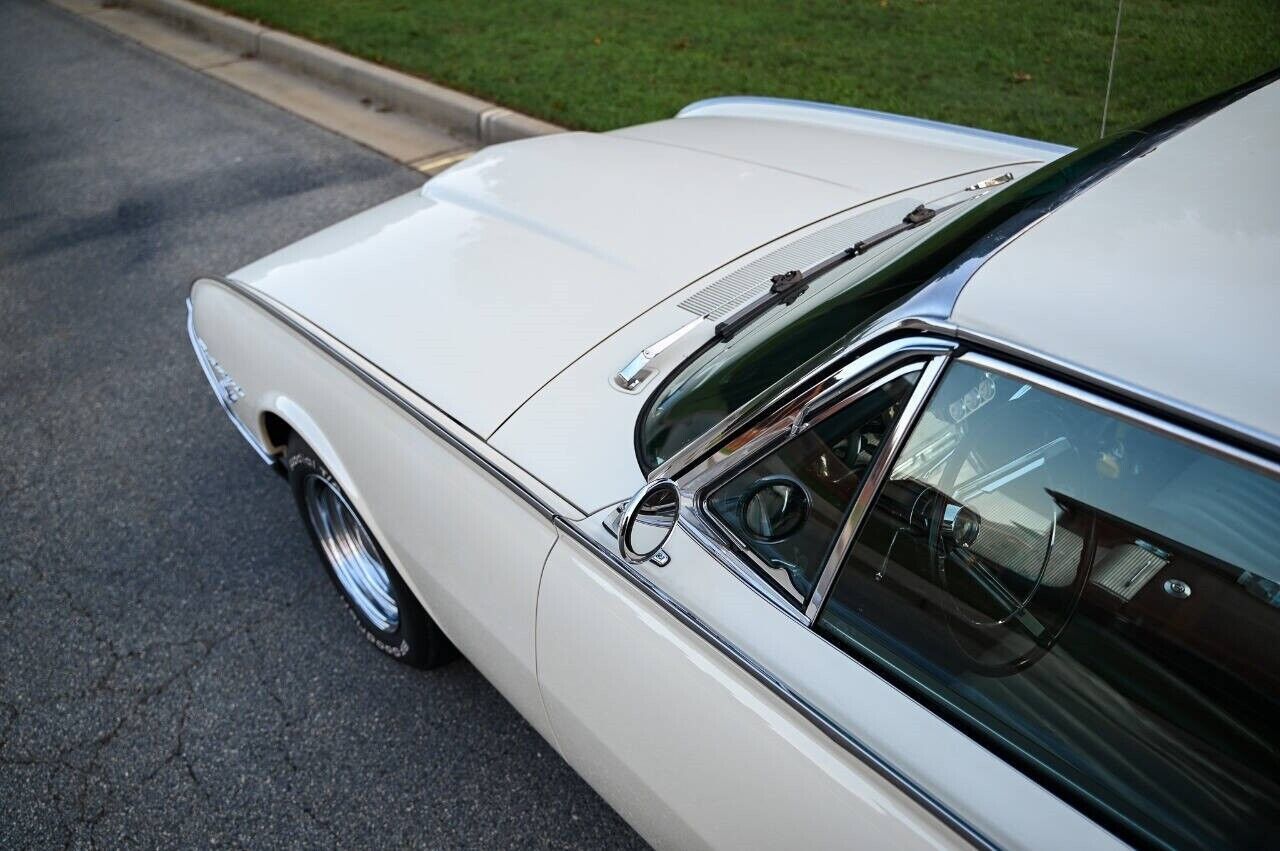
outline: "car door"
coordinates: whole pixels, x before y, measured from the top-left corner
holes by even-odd
[[[1189,848],[1262,847],[1273,843],[1280,819],[1280,678],[1273,652],[1280,638],[1280,465],[1059,380],[974,352],[951,362],[866,509],[850,519],[852,545],[837,558],[831,584],[814,622],[818,633],[1084,813],[1138,846]]]
[[[722,450],[680,477],[682,517],[660,558],[633,567],[615,555],[611,509],[578,523],[566,523],[543,571],[537,618],[538,677],[560,752],[652,843],[660,847],[931,847],[994,843],[1061,848],[1115,844],[1108,834],[812,628],[811,606],[820,612],[828,563],[849,544],[849,518],[865,510],[909,428],[917,421],[947,360],[947,343],[898,340],[859,359],[819,384],[792,388],[778,415],[745,426]]]

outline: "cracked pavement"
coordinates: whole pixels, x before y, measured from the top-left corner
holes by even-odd
[[[322,573],[282,481],[262,465],[222,416],[191,354],[184,330],[186,286],[199,272],[226,271],[422,182],[415,172],[49,6],[11,0],[0,17],[0,848],[125,847],[640,847],[640,840],[464,660],[432,673],[410,670],[382,656],[360,637]]]

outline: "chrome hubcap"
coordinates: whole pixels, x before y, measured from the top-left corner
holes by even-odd
[[[353,604],[375,627],[384,632],[392,632],[398,627],[399,617],[387,570],[368,531],[354,510],[333,484],[318,475],[311,475],[304,481],[303,492],[310,519],[324,553],[340,583]]]

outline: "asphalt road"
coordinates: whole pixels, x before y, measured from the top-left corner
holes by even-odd
[[[186,287],[201,272],[224,272],[421,182],[419,174],[42,3],[11,0],[0,5],[0,847],[425,847],[638,847],[641,842],[465,661],[425,674],[387,660],[360,638],[321,571],[282,481],[262,465],[223,418],[191,354],[184,330]]]

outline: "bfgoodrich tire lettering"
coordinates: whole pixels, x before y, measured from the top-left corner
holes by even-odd
[[[294,434],[287,445],[286,461],[289,483],[298,507],[323,566],[352,617],[369,642],[389,656],[416,667],[429,668],[446,663],[458,655],[450,642],[419,604],[329,470],[306,443]]]

